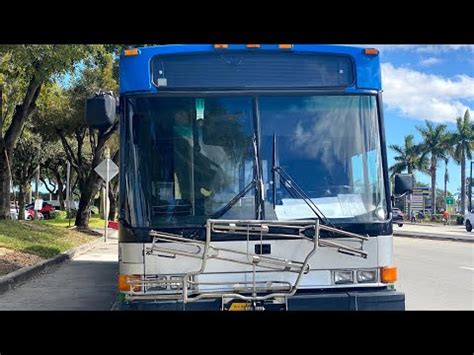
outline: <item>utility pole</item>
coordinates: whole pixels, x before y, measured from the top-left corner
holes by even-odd
[[[108,231],[107,231],[109,204],[108,205],[109,187],[109,169],[110,155],[110,151],[108,147],[106,147],[105,152],[105,156],[107,164],[106,175],[106,189],[104,201],[105,202],[104,215],[104,239],[105,243],[107,241],[107,237]]]
[[[471,161],[470,164],[470,169],[469,186],[469,199],[468,203],[469,209],[470,214],[472,211],[472,185],[473,185],[472,181],[473,175],[472,177],[473,169],[473,161]]]
[[[35,207],[39,207],[40,206],[36,206],[36,204],[39,199],[39,189],[40,171],[40,164],[38,164],[36,174],[35,189]],[[35,208],[35,220],[39,220],[39,211],[40,207],[38,210]],[[39,155],[39,150],[38,152],[38,157]]]
[[[67,170],[66,195],[66,199],[68,215],[69,227],[71,226],[71,222],[70,203],[70,163],[71,162],[67,161]]]

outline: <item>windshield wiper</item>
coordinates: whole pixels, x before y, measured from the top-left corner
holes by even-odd
[[[254,160],[255,160],[254,167],[255,170],[254,175],[254,179],[256,191],[255,197],[256,219],[258,220],[265,219],[264,198],[264,185],[262,177],[262,172],[260,163],[261,161],[257,141],[257,136],[255,133],[253,138]]]
[[[284,171],[284,169],[276,165],[276,159],[277,161],[276,152],[276,136],[273,132],[273,157],[272,161],[273,185],[273,204],[275,207],[276,201],[276,173],[278,173],[280,177],[283,181],[283,184],[290,194],[294,197],[296,197],[295,194],[305,202],[316,216],[325,224],[336,228],[323,213],[298,184],[293,180],[289,174]]]
[[[254,134],[252,142],[253,143],[254,157],[254,179],[236,195],[224,206],[209,217],[211,219],[218,219],[224,215],[243,197],[253,188],[256,190],[255,197],[256,219],[265,219],[263,192],[264,186],[262,176],[259,153],[256,134]],[[207,225],[204,224],[191,231],[192,232],[186,237],[193,238]]]

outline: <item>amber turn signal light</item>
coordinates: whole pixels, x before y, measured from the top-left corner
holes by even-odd
[[[397,267],[393,266],[388,266],[386,267],[382,267],[381,270],[381,281],[384,283],[394,283],[397,279]]]

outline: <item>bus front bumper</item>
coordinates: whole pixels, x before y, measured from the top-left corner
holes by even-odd
[[[282,307],[281,305],[265,304],[263,306],[265,310],[279,310],[300,311],[323,310],[405,310],[405,297],[404,293],[398,291],[387,289],[381,289],[383,290],[331,292],[306,292],[294,295],[288,299],[287,307]],[[185,304],[180,301],[122,301],[119,305],[119,309],[124,310],[159,310],[168,311],[190,310],[217,311],[222,310],[222,299],[203,299]]]

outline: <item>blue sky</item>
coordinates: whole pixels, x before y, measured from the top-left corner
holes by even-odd
[[[474,46],[447,45],[372,45],[380,50],[380,56],[382,68],[382,79],[387,145],[394,144],[402,145],[404,136],[413,134],[416,142],[422,141],[416,127],[425,125],[424,120],[447,124],[449,130],[455,130],[456,117],[463,115],[466,108],[470,110],[471,119],[474,119]],[[460,166],[451,161],[448,165],[450,181],[447,189],[453,193],[457,192],[460,185]],[[444,188],[444,162],[440,162],[438,166],[437,179],[437,187]],[[416,177],[418,181],[429,183],[431,178],[426,174],[416,173]],[[394,153],[388,148],[388,162],[390,166],[394,163]],[[466,176],[469,176],[469,161],[468,163]]]

